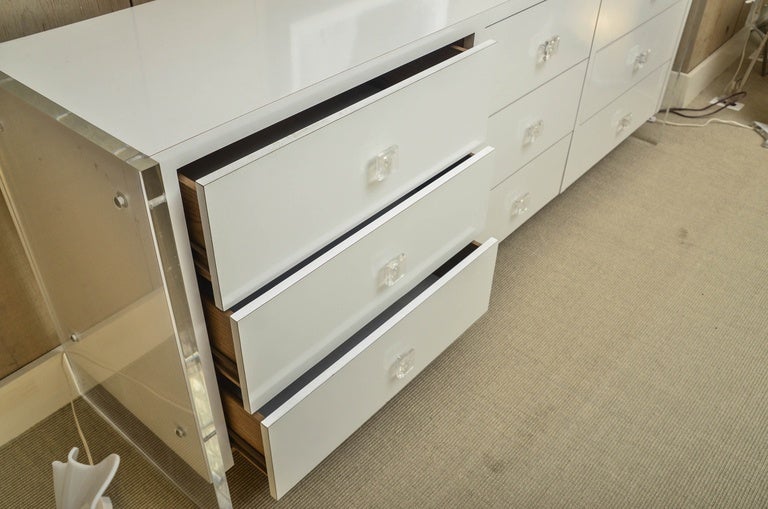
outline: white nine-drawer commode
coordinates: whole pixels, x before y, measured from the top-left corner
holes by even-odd
[[[7,195],[89,402],[120,411],[102,411],[121,430],[125,413],[152,432],[134,441],[199,504],[230,505],[225,475],[235,449],[268,475],[272,496],[282,497],[476,321],[487,310],[498,243],[570,185],[657,111],[690,0],[385,0],[189,2],[158,0],[129,10],[0,45],[0,161]],[[142,310],[155,300],[167,317],[162,321],[171,346],[128,340],[116,324],[147,323]],[[150,395],[139,405],[112,378],[142,372],[140,385],[167,395],[154,404]],[[69,248],[69,259],[44,255],[65,245],[85,246],[100,253],[86,264]],[[67,199],[41,199],[41,193],[64,174],[72,181]],[[72,314],[69,303],[104,292],[98,312]],[[64,217],[73,232],[57,242],[44,234]],[[91,283],[63,291],[62,270]],[[115,246],[125,238],[139,246],[130,257]],[[180,388],[175,405],[166,405],[172,378]],[[194,479],[214,487],[212,498],[195,487]],[[139,350],[127,356],[127,342]]]

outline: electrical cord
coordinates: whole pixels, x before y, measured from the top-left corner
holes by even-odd
[[[737,79],[742,69],[745,59],[750,41],[750,38],[752,33],[752,29],[750,27],[750,32],[746,38],[740,57],[738,66],[731,80],[729,81],[724,90],[725,93],[732,91],[742,86],[741,79]]]
[[[701,124],[691,123],[678,123],[657,119],[650,120],[653,123],[658,123],[671,126],[680,127],[705,127],[713,123],[717,123],[752,130],[754,129],[751,126],[734,121],[715,118],[712,118]]]
[[[669,108],[668,112],[686,118],[694,119],[707,117],[720,112],[731,106],[735,105],[737,100],[746,97],[747,93],[746,91],[741,91],[719,99],[715,102],[702,108],[689,108],[677,107]],[[693,115],[684,112],[706,112],[706,113],[699,115]],[[719,106],[717,109],[707,112],[707,110]],[[663,110],[662,112],[666,112],[668,110]]]
[[[669,110],[682,111],[698,112],[705,111],[721,103],[727,103],[727,105],[733,105],[739,99],[741,99],[747,95],[747,91],[741,91],[722,98],[717,99],[717,101],[700,108],[674,107]]]
[[[74,400],[79,393],[76,384],[73,371],[66,353],[62,353],[62,369],[64,370],[70,390],[70,404],[76,427],[80,438],[84,447],[89,464],[93,465],[93,459],[86,438],[79,422],[74,403]]]

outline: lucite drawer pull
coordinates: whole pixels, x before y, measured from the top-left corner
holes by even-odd
[[[530,193],[526,193],[516,197],[512,199],[510,209],[510,218],[515,218],[520,216],[528,212],[530,203]]]
[[[543,120],[539,120],[533,124],[528,127],[525,132],[524,139],[524,145],[529,145],[533,143],[543,134],[544,124]]]
[[[561,39],[560,36],[557,35],[549,39],[539,46],[538,53],[538,61],[541,63],[547,62],[558,52]]]
[[[651,49],[647,49],[639,54],[635,59],[634,64],[634,71],[638,71],[642,69],[648,62],[652,51]]]
[[[410,350],[397,356],[390,370],[392,377],[398,380],[404,379],[415,367],[415,349],[411,348]]]
[[[633,118],[633,113],[628,113],[619,120],[617,126],[617,134],[622,132],[632,124]]]
[[[401,253],[386,264],[379,272],[379,285],[382,287],[392,287],[405,276],[406,264],[406,254]]]
[[[399,148],[397,145],[393,145],[380,153],[373,159],[370,162],[368,166],[368,178],[370,183],[376,183],[381,182],[388,178],[391,173],[396,169],[398,162]]]

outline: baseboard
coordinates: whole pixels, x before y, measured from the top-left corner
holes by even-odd
[[[673,72],[670,75],[666,93],[662,103],[662,107],[673,106],[687,106],[710,84],[740,58],[742,50],[750,32],[749,27],[745,27],[689,73]]]
[[[61,358],[61,346],[0,381],[0,412],[3,416],[0,420],[0,446],[5,444],[69,403],[71,399],[70,387],[63,368]]]

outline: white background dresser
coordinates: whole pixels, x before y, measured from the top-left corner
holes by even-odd
[[[0,46],[0,121],[11,136],[0,136],[0,158],[10,198],[48,294],[58,294],[53,274],[63,267],[101,281],[120,267],[119,257],[108,251],[103,268],[61,259],[55,264],[38,253],[48,223],[33,192],[61,169],[49,161],[35,177],[35,144],[22,142],[21,126],[45,127],[58,145],[78,147],[66,163],[79,181],[105,181],[86,198],[94,212],[136,225],[137,254],[152,269],[149,287],[163,291],[177,351],[161,353],[186,388],[185,417],[165,404],[161,420],[151,405],[132,405],[116,390],[112,395],[203,479],[214,484],[218,505],[228,505],[225,470],[231,463],[231,444],[267,473],[273,496],[280,498],[412,379],[487,310],[497,244],[572,183],[656,111],[688,7],[688,0],[581,0],[261,1],[185,4],[179,0],[162,0]],[[63,339],[77,335],[78,345],[97,345],[95,331],[115,325],[115,315],[130,321],[139,294],[85,320],[86,331],[60,317]],[[159,347],[149,345],[127,363],[102,357],[99,375],[85,361],[77,367],[82,377],[108,388],[111,376],[143,364],[157,368]],[[140,384],[162,392],[168,374],[144,368]],[[71,225],[80,243],[98,245],[100,231]],[[46,210],[64,207],[73,218],[84,202],[75,199]],[[94,160],[114,158],[103,172]],[[90,351],[119,352],[120,348],[99,346]],[[118,329],[110,341],[124,345]]]

